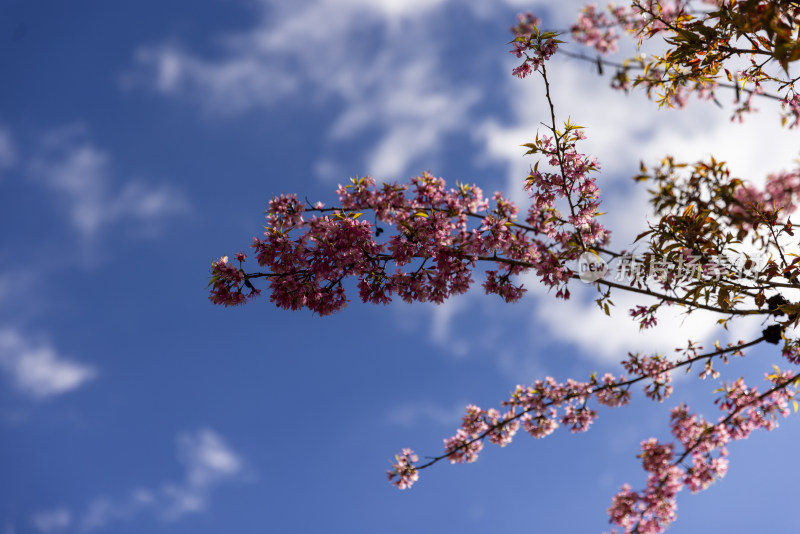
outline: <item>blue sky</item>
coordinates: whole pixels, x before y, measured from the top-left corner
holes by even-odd
[[[664,318],[663,328],[644,337],[627,321],[624,295],[611,320],[593,310],[589,288],[577,288],[571,302],[556,302],[531,281],[529,296],[512,306],[481,294],[480,288],[440,306],[394,304],[380,308],[353,302],[344,312],[325,318],[275,309],[264,299],[233,310],[210,305],[206,289],[210,261],[246,248],[261,227],[268,198],[288,191],[333,204],[336,184],[365,173],[385,181],[403,180],[427,170],[449,181],[476,182],[486,191],[504,190],[520,201],[527,167],[522,148],[545,117],[538,80],[512,78],[507,29],[518,11],[532,9],[554,27],[568,27],[579,4],[543,2],[458,0],[225,0],[119,3],[92,1],[0,0],[0,363],[0,534],[50,533],[479,532],[600,532],[607,528],[606,508],[621,483],[643,486],[637,444],[650,436],[666,437],[669,407],[682,401],[711,413],[711,383],[677,382],[675,396],[663,405],[641,401],[623,409],[603,412],[591,432],[575,436],[561,431],[543,441],[520,436],[504,451],[489,446],[476,464],[427,469],[414,489],[401,492],[386,483],[385,470],[401,446],[434,456],[457,427],[465,404],[493,407],[515,386],[547,375],[582,378],[594,371],[617,371],[627,350],[670,350],[690,336],[710,346],[720,334],[706,318]],[[625,247],[644,226],[645,194],[628,184],[641,159],[655,161],[668,152],[690,160],[714,152],[755,182],[797,158],[798,135],[777,129],[777,111],[768,104],[744,125],[730,125],[727,111],[703,103],[683,113],[659,111],[644,98],[613,93],[589,66],[561,59],[552,65],[558,115],[587,126],[587,150],[599,157],[604,173],[599,181],[617,247]],[[775,512],[792,504],[798,423],[790,417],[778,431],[733,446],[728,477],[700,495],[681,495],[674,532],[784,530],[795,522]],[[765,348],[725,372],[732,378],[747,374],[754,383],[778,356]],[[746,339],[761,327],[743,324],[732,336]]]

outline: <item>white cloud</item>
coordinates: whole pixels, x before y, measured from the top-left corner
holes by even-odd
[[[166,185],[152,186],[135,181],[128,182],[115,190],[115,178],[110,155],[92,144],[81,127],[74,126],[53,131],[44,137],[42,148],[30,163],[30,170],[35,178],[56,193],[64,203],[73,225],[86,238],[93,238],[103,229],[116,223],[128,220],[151,226],[167,216],[185,212],[188,208],[188,203],[182,193]]]
[[[97,373],[93,367],[64,358],[52,347],[42,344],[35,346],[31,344],[14,331],[8,330],[0,330],[0,366],[10,377],[18,389],[36,398],[42,399],[65,393],[78,388],[95,377]]]
[[[125,77],[127,83],[142,83],[163,94],[200,101],[205,109],[213,113],[234,114],[254,108],[268,108],[283,99],[304,93],[311,106],[323,100],[341,103],[341,112],[328,132],[333,142],[349,138],[365,130],[378,131],[365,159],[366,172],[384,179],[395,179],[411,171],[410,167],[435,154],[446,135],[466,128],[469,108],[480,98],[477,89],[465,89],[447,80],[444,74],[440,35],[425,19],[430,12],[444,5],[445,1],[353,0],[319,0],[299,5],[280,2],[262,2],[263,9],[254,28],[220,38],[222,54],[213,59],[203,57],[173,43],[144,47],[136,52],[137,69]],[[313,31],[314,21],[324,21],[324,31]]]
[[[69,510],[64,507],[38,513],[31,518],[33,524],[42,534],[53,534],[62,532],[68,528],[72,522],[72,517]]]
[[[229,447],[225,440],[213,430],[206,428],[178,436],[178,458],[185,467],[185,478],[178,482],[168,482],[154,488],[137,487],[120,500],[102,496],[93,499],[82,514],[76,514],[74,524],[77,532],[89,532],[103,529],[116,522],[128,521],[145,512],[153,513],[160,519],[166,521],[178,520],[185,515],[204,511],[208,506],[210,496],[217,486],[240,478],[246,474],[247,469],[243,458]]]
[[[179,486],[170,485],[165,488],[165,492],[171,502],[167,504],[164,515],[172,520],[188,513],[204,510],[209,491],[216,485],[241,473],[243,468],[243,462],[225,443],[219,435],[207,428],[192,434],[185,434],[179,437],[180,457],[186,468],[186,478],[184,484]]]

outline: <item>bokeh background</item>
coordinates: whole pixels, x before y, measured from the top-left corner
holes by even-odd
[[[369,174],[383,181],[402,181],[427,170],[450,181],[475,182],[488,193],[500,189],[524,204],[523,180],[534,160],[522,154],[547,116],[540,79],[514,79],[509,29],[518,11],[535,11],[549,28],[568,29],[580,3],[512,0],[236,0],[108,2],[97,0],[0,0],[0,530],[0,534],[101,532],[177,534],[295,532],[389,533],[412,532],[600,532],[608,529],[606,509],[620,485],[644,486],[638,455],[641,440],[668,436],[669,408],[683,401],[713,417],[712,392],[719,384],[677,377],[674,396],[661,406],[637,395],[630,407],[604,411],[589,433],[574,436],[562,430],[542,441],[521,435],[503,450],[488,445],[475,465],[435,465],[412,490],[400,491],[386,483],[385,472],[398,449],[409,446],[423,456],[440,454],[443,439],[455,432],[466,403],[495,407],[516,386],[544,376],[586,378],[592,371],[620,373],[619,361],[634,349],[668,352],[692,339],[705,344],[758,337],[760,323],[738,323],[726,333],[704,315],[662,317],[661,328],[642,334],[626,315],[634,300],[620,293],[611,319],[596,310],[591,286],[575,285],[570,302],[557,301],[530,278],[526,298],[511,306],[476,289],[441,305],[364,305],[357,301],[332,318],[275,309],[264,297],[236,310],[213,307],[207,300],[208,269],[214,259],[245,249],[260,231],[268,198],[289,191],[334,205],[334,188],[352,176]],[[557,115],[587,127],[584,149],[601,160],[604,216],[617,248],[626,248],[647,223],[646,189],[631,182],[641,160],[654,164],[668,153],[689,162],[712,154],[729,162],[736,175],[760,183],[767,173],[789,167],[798,155],[798,133],[780,129],[778,109],[768,100],[742,124],[731,123],[733,94],[720,91],[722,106],[693,102],[686,111],[660,110],[642,95],[613,92],[591,64],[556,56],[550,66]],[[792,530],[797,468],[798,418],[791,417],[775,432],[732,445],[728,477],[698,495],[681,494],[675,533]],[[771,345],[731,364],[723,376],[759,382],[779,356]]]

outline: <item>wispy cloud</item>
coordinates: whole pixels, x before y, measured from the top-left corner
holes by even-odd
[[[36,513],[31,519],[34,527],[44,534],[54,534],[65,531],[72,523],[72,516],[69,510],[63,507]]]
[[[129,520],[140,512],[153,508],[156,503],[156,496],[148,489],[134,489],[122,500],[116,501],[103,497],[98,497],[91,502],[84,513],[76,523],[77,529],[82,532],[86,532],[103,528],[112,522]]]
[[[153,488],[138,487],[133,489],[124,497],[115,499],[105,496],[97,497],[90,502],[83,513],[76,513],[65,507],[60,507],[35,514],[31,519],[33,526],[43,534],[56,534],[62,532],[78,532],[82,533],[103,530],[118,522],[129,521],[143,513],[149,513],[164,521],[175,521],[186,515],[207,510],[212,491],[219,485],[242,478],[248,472],[244,459],[232,449],[220,435],[211,429],[205,428],[178,436],[178,460],[185,465],[185,476],[180,482],[168,482]]]
[[[453,425],[459,422],[464,413],[464,406],[468,403],[460,403],[448,408],[432,402],[410,402],[395,406],[389,412],[386,419],[390,424],[409,427],[418,425],[422,422],[429,421],[439,425]]]
[[[111,155],[93,144],[89,139],[85,129],[80,126],[70,126],[52,131],[45,135],[40,149],[29,163],[29,169],[34,178],[54,192],[68,213],[71,222],[84,238],[93,238],[103,229],[122,221],[135,221],[149,227],[159,223],[164,217],[185,212],[188,208],[188,201],[183,193],[167,185],[150,185],[134,180],[118,185],[121,180],[114,173]]]
[[[307,94],[311,106],[325,100],[341,103],[340,113],[329,129],[329,137],[334,143],[366,131],[379,131],[364,157],[366,170],[377,176],[394,179],[437,151],[447,134],[465,129],[469,111],[481,95],[476,88],[465,89],[446,78],[440,34],[426,20],[427,15],[447,2],[443,1],[351,0],[318,0],[300,5],[277,2],[262,2],[257,21],[253,28],[223,36],[219,52],[214,58],[204,56],[174,42],[142,47],[136,53],[136,69],[123,78],[129,83],[145,85],[162,94],[195,100],[211,113],[231,115],[255,108],[267,108],[300,92]],[[326,31],[309,29],[322,20]]]
[[[174,520],[186,514],[202,511],[206,506],[210,491],[219,484],[241,474],[244,467],[243,460],[228,447],[220,435],[209,429],[204,429],[194,433],[181,435],[179,439],[180,460],[186,465],[186,476],[183,484],[170,484],[165,486],[162,493],[164,499],[163,514],[165,518]]]
[[[0,330],[0,366],[10,378],[16,387],[27,394],[39,399],[44,399],[77,389],[95,377],[97,373],[94,367],[65,358],[52,347],[46,344],[32,344],[14,330]]]
[[[12,137],[10,130],[0,125],[0,171],[12,167],[17,161],[17,149]]]

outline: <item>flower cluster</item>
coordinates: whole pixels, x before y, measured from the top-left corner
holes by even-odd
[[[520,13],[516,16],[517,23],[509,28],[509,31],[516,37],[528,37],[535,32],[536,28],[540,27],[542,23],[541,19],[530,12]]]
[[[419,476],[417,470],[413,464],[418,462],[418,457],[411,449],[405,448],[395,457],[396,461],[393,465],[392,469],[387,471],[388,480],[400,489],[406,489],[410,487],[418,480]]]
[[[212,263],[211,270],[212,277],[210,282],[211,292],[209,298],[213,304],[232,306],[243,304],[247,299],[260,295],[260,290],[256,289],[247,279],[243,270],[230,264],[228,256],[224,256]],[[236,257],[240,264],[246,259],[245,253],[237,253]],[[246,295],[243,291],[243,286],[250,289]]]
[[[525,57],[523,63],[512,70],[512,74],[520,78],[524,78],[536,71],[548,60],[554,55],[561,41],[554,38],[558,35],[552,32],[541,33],[538,28],[540,20],[531,13],[518,16],[518,24],[510,28],[515,37],[512,42],[513,48],[510,52],[518,58]]]
[[[611,523],[623,527],[626,532],[638,532],[642,534],[653,534],[662,532],[671,523],[675,520],[677,507],[675,497],[682,487],[681,470],[673,465],[673,444],[660,444],[652,438],[641,443],[642,452],[639,456],[642,460],[643,468],[648,472],[646,488],[641,494],[632,490],[626,483],[613,498],[608,512]]]
[[[656,310],[653,306],[649,306],[638,305],[628,311],[632,318],[639,321],[640,325],[640,329],[646,329],[651,328],[657,324],[657,319],[655,314]]]
[[[652,23],[656,31],[668,28],[668,24],[674,22],[680,15],[684,13],[689,3],[689,0],[641,0],[632,4],[631,9],[642,17],[648,23]]]
[[[649,398],[661,402],[671,395],[673,388],[671,384],[672,379],[670,372],[675,366],[675,363],[661,355],[649,356],[642,356],[638,354],[629,354],[627,359],[621,363],[627,372],[635,376],[648,378],[651,380],[644,387],[645,395]]]
[[[768,175],[764,189],[760,190],[749,184],[743,184],[734,191],[735,202],[730,209],[730,215],[736,218],[753,222],[779,214],[782,221],[787,216],[795,211],[800,203],[800,169],[795,169],[791,171],[782,171]]]
[[[786,343],[782,352],[783,357],[791,363],[796,365],[800,365],[800,344],[796,341]]]
[[[606,6],[606,11],[600,10],[595,3],[588,4],[580,10],[576,22],[571,28],[571,35],[576,42],[592,47],[600,54],[605,55],[617,52],[620,35],[616,32],[617,28],[630,33],[639,33],[646,28],[654,35],[668,28],[667,24],[671,23],[685,10],[687,2],[683,0],[645,0],[629,6],[620,6],[610,3]]]
[[[688,407],[682,404],[673,409],[671,415],[671,432],[683,449],[680,455],[675,455],[675,443],[660,444],[654,437],[641,443],[643,469],[648,472],[646,488],[640,493],[633,491],[626,483],[614,497],[608,511],[611,523],[621,527],[627,532],[660,533],[675,520],[677,507],[676,498],[679,491],[685,487],[694,493],[705,489],[717,479],[724,477],[728,467],[728,455],[727,444],[734,440],[745,439],[755,429],[773,430],[777,425],[776,416],[787,416],[789,412],[787,406],[797,392],[786,387],[797,382],[799,376],[777,370],[767,377],[773,387],[760,395],[756,388],[748,388],[741,379],[723,389],[724,395],[716,401],[723,414],[715,424],[708,422],[700,415],[690,413]]]
[[[586,138],[581,128],[566,122],[563,130],[553,129],[553,136],[537,136],[535,142],[523,145],[529,148],[528,154],[542,154],[556,172],[541,172],[535,165],[526,181],[526,189],[532,192],[533,204],[526,221],[530,226],[542,228],[548,236],[561,245],[566,259],[573,260],[581,253],[596,247],[601,247],[609,240],[609,233],[596,220],[599,204],[599,190],[591,173],[599,170],[599,164],[595,158],[578,152],[576,148],[577,142]],[[561,199],[567,199],[570,212],[566,215],[562,214],[555,203]]]
[[[606,55],[616,52],[618,48],[619,35],[615,32],[615,26],[620,25],[625,29],[633,29],[633,20],[641,20],[641,17],[634,19],[629,8],[610,4],[608,8],[609,14],[599,10],[595,4],[589,4],[580,10],[577,21],[571,28],[572,37],[577,42],[592,47],[601,54]]]

